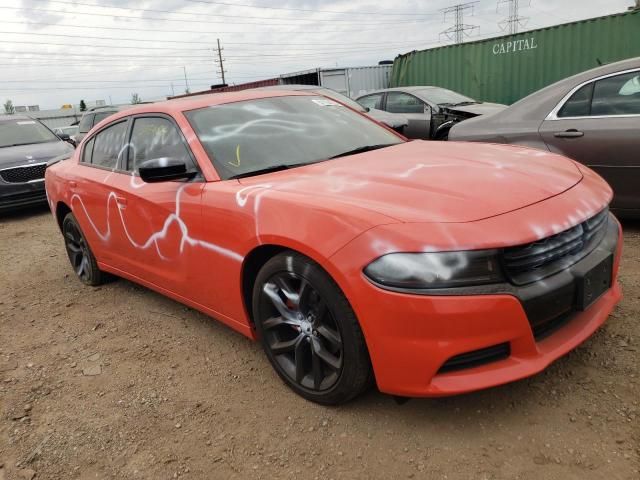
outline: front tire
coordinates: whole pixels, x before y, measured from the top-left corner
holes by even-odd
[[[283,252],[269,260],[259,272],[253,289],[253,317],[262,345],[269,360],[278,374],[289,387],[304,398],[321,404],[335,405],[347,402],[363,392],[371,383],[372,371],[365,340],[355,315],[343,293],[327,273],[314,261],[295,252]]]
[[[72,267],[80,280],[85,284],[91,286],[97,286],[103,283],[106,279],[106,274],[98,268],[97,262],[75,217],[72,213],[68,213],[63,220],[62,228],[67,254]]]

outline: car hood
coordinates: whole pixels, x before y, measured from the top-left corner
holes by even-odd
[[[457,106],[443,107],[449,110],[455,112],[462,112],[471,114],[479,116],[493,114],[502,111],[508,107],[502,104],[492,103],[477,103],[479,104],[474,104]]]
[[[408,125],[408,119],[404,115],[391,113],[385,111],[371,108],[366,114],[372,118],[394,129],[406,126]]]
[[[468,222],[491,217],[525,207],[562,193],[580,182],[582,174],[575,164],[565,157],[537,150],[505,145],[412,141],[391,147],[283,171],[241,179],[242,185],[257,185],[284,194],[312,195],[319,208],[334,208],[341,210],[348,206],[367,209],[400,222]]]
[[[0,148],[0,169],[23,165],[48,162],[51,159],[69,152],[73,151],[73,147],[67,143],[62,141],[54,141],[50,142]]]

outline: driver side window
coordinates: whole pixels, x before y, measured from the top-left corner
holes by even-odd
[[[129,147],[129,155],[128,170],[137,172],[140,165],[148,160],[163,158],[185,161],[188,169],[195,169],[187,148],[175,124],[166,118],[158,117],[141,117],[134,120]]]

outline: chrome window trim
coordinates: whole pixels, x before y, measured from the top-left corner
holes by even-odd
[[[633,118],[640,117],[640,114],[603,115],[591,116],[558,117],[557,115],[564,105],[571,97],[575,93],[584,86],[590,83],[594,83],[600,80],[629,73],[640,72],[639,66],[634,68],[608,74],[588,80],[576,86],[567,93],[547,116],[544,121],[565,120],[590,119],[615,118]]]

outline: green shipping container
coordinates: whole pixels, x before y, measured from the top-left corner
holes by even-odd
[[[392,87],[427,85],[444,87],[483,101],[510,104],[556,81],[600,65],[628,58],[640,56],[640,10],[564,24],[517,34],[403,54],[395,59],[390,83]]]

